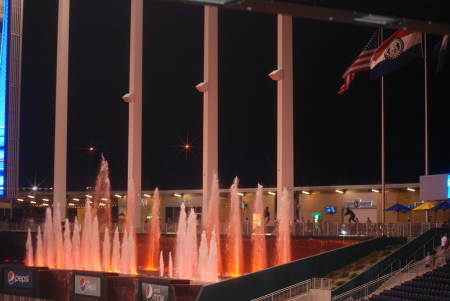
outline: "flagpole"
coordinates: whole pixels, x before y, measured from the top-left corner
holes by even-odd
[[[381,79],[381,94],[382,92],[381,101],[381,134],[382,138],[381,145],[381,157],[382,165],[381,170],[382,176],[381,174],[382,196],[382,221],[384,224],[385,220],[385,195],[386,197],[385,190],[385,132],[384,111],[385,111],[384,106],[384,76],[382,76]]]
[[[382,195],[382,223],[385,223],[385,195],[386,197],[385,190],[385,131],[384,110],[385,112],[384,105],[384,76],[382,76],[381,79],[381,162],[382,166],[381,167],[381,183],[382,189],[381,187]],[[381,37],[381,41],[383,41],[383,28],[381,28],[380,31]]]
[[[425,118],[425,150],[425,175],[428,175],[429,166],[428,165],[428,112],[428,87],[427,82],[428,84],[427,65],[427,42],[426,38],[427,36],[425,32],[424,35],[424,94],[425,92],[424,98],[425,106],[424,110]]]

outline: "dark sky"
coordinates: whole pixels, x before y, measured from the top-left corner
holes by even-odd
[[[376,28],[293,18],[294,50],[295,186],[319,185],[372,184],[381,183],[381,97],[380,80],[368,82],[368,72],[359,73],[348,91],[340,97],[337,92],[343,82],[341,75],[366,44]],[[143,189],[199,189],[202,184],[202,118],[203,96],[194,87],[203,80],[203,7],[196,5],[144,0],[143,117]],[[68,190],[81,190],[93,183],[102,152],[109,163],[112,189],[125,191],[127,175],[127,145],[128,107],[121,97],[128,92],[129,38],[129,22],[130,2],[123,0],[78,0],[71,3],[69,72]],[[222,187],[229,187],[236,176],[240,178],[240,187],[254,188],[260,183],[267,187],[276,187],[276,83],[266,75],[277,68],[276,45],[276,15],[219,9],[219,176]],[[20,161],[20,186],[39,185],[46,187],[53,186],[54,125],[56,66],[57,0],[36,1],[24,0]],[[419,176],[424,174],[424,83],[423,61],[418,60],[385,77],[386,183],[419,182]],[[435,75],[436,58],[429,54],[429,174],[450,172],[450,121],[448,115],[450,68],[449,63],[439,77]],[[428,50],[442,37],[428,34]],[[187,141],[192,142],[193,150],[186,154],[180,146]],[[394,31],[385,30],[384,37],[390,36]],[[88,148],[92,146],[96,150],[90,154]]]

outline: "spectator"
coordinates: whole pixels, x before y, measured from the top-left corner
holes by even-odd
[[[430,268],[431,268],[431,263],[432,259],[431,254],[430,252],[427,252],[427,256],[425,258],[425,267]]]
[[[437,247],[434,247],[432,251],[430,252],[431,258],[431,264],[434,268],[435,265],[437,253]]]
[[[29,226],[32,232],[33,231],[35,230],[35,222],[33,217],[31,217],[29,221]]]
[[[447,235],[448,237],[448,233],[446,233],[442,236],[441,241],[441,247],[444,251],[444,248],[448,242]]]
[[[247,216],[246,219],[245,219],[243,224],[244,228],[244,234],[248,235],[249,233],[249,221]]]
[[[264,219],[268,218],[267,219],[266,223],[268,223],[270,220],[270,214],[269,209],[267,206],[264,211]]]

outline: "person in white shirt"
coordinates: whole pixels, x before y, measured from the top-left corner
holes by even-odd
[[[446,233],[442,236],[441,241],[441,246],[443,250],[445,246],[446,245],[448,240],[447,238],[448,234]]]

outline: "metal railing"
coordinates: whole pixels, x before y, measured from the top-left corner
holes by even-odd
[[[425,258],[419,261],[411,262],[404,267],[391,273],[375,279],[361,286],[341,294],[333,297],[331,301],[337,301],[364,300],[369,297],[391,288],[401,283],[412,279],[430,270],[431,266],[427,267],[426,265],[431,263],[435,266],[442,266],[446,261],[444,252],[440,252],[429,261]]]
[[[440,245],[440,239],[442,236],[442,234],[436,234],[431,238],[420,248],[414,252],[411,256],[407,258],[406,263],[410,262],[417,261],[417,259],[416,257],[418,252],[421,252],[421,254],[420,258],[425,258],[426,254],[426,248],[430,243],[432,244],[432,248],[436,247]],[[439,237],[439,244],[437,245],[435,245],[436,239],[436,237]]]
[[[276,301],[289,300],[291,299],[300,297],[302,295],[307,295],[311,288],[311,280],[307,280],[302,282],[301,282],[291,286],[285,288],[264,296],[254,299],[251,300],[254,301]]]
[[[295,223],[291,225],[291,236],[298,237],[312,237],[316,236],[325,237],[380,237],[384,236],[391,237],[416,237],[422,234],[431,228],[439,228],[447,225],[441,222],[434,222],[414,223],[410,222],[388,223],[374,223],[370,224],[362,223],[351,224],[338,222],[322,222],[318,223]],[[27,219],[0,220],[0,231],[12,231],[27,232],[29,227],[32,232],[37,231],[39,225],[43,231],[45,219]],[[177,233],[178,223],[161,223],[160,229],[163,234]],[[277,231],[276,227],[266,225],[265,233],[268,235],[276,235]],[[252,235],[252,230],[248,224],[243,224],[242,229],[243,235]],[[145,222],[141,228],[137,228],[137,233],[148,233],[148,226]],[[120,233],[123,228],[123,223],[119,222],[112,223],[113,230],[118,226]],[[226,234],[224,225],[220,225],[220,234]],[[201,234],[201,226],[198,224],[198,233]]]

